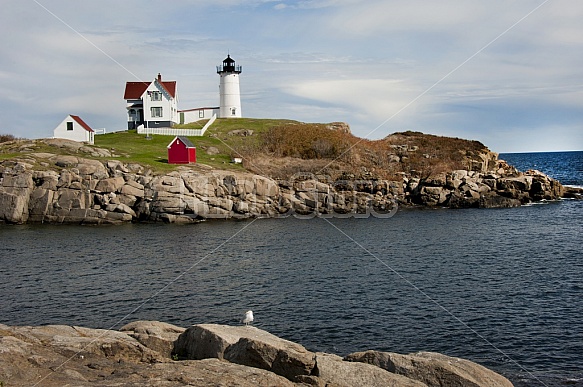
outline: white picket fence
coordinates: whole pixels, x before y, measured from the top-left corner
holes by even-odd
[[[200,129],[187,129],[171,128],[167,127],[163,128],[145,128],[142,126],[138,127],[137,132],[139,134],[144,134],[148,136],[156,134],[157,135],[180,136],[203,136],[206,131],[214,122],[217,119],[216,114]]]

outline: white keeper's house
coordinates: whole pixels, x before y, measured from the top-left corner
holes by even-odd
[[[163,81],[160,73],[157,78],[150,82],[127,82],[124,95],[128,117],[128,129],[135,129],[141,126],[148,128],[170,127],[179,122],[177,106],[177,88],[176,81]]]

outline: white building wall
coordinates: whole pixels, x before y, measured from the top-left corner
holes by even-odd
[[[239,78],[239,74],[235,73],[220,73],[220,107],[219,118],[238,118],[242,117],[241,108]]]
[[[177,98],[172,98],[156,81],[151,83],[142,96],[143,103],[144,121],[163,122],[167,122],[178,123]],[[154,117],[152,108],[160,108],[161,106],[163,115]],[[162,97],[160,101],[152,100],[152,96],[154,92],[160,92]]]
[[[215,115],[219,115],[219,108],[201,108],[199,109],[192,109],[183,111],[179,111],[178,115],[180,123],[188,123],[195,122],[200,120],[211,119]]]
[[[77,141],[80,142],[86,142],[92,144],[94,143],[94,133],[88,131],[75,121],[71,116],[67,116],[53,131],[53,137]],[[67,130],[68,125],[66,124],[71,121],[73,125],[73,130]]]
[[[154,135],[152,134],[159,135],[186,136],[203,136],[207,129],[213,124],[217,117],[216,115],[213,115],[209,121],[202,128],[198,129],[183,129],[163,127],[164,128],[145,128],[141,126],[137,128],[137,133],[139,134]]]

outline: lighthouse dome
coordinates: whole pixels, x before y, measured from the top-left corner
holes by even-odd
[[[242,69],[242,67],[235,64],[235,60],[231,58],[229,53],[229,55],[223,60],[222,65],[217,66],[217,73],[221,74],[222,73],[237,73],[237,74],[241,73]]]

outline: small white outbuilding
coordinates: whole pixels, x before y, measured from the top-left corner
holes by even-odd
[[[59,138],[72,140],[80,142],[85,142],[90,144],[94,144],[94,130],[78,116],[74,115],[68,115],[54,130],[53,138]]]

